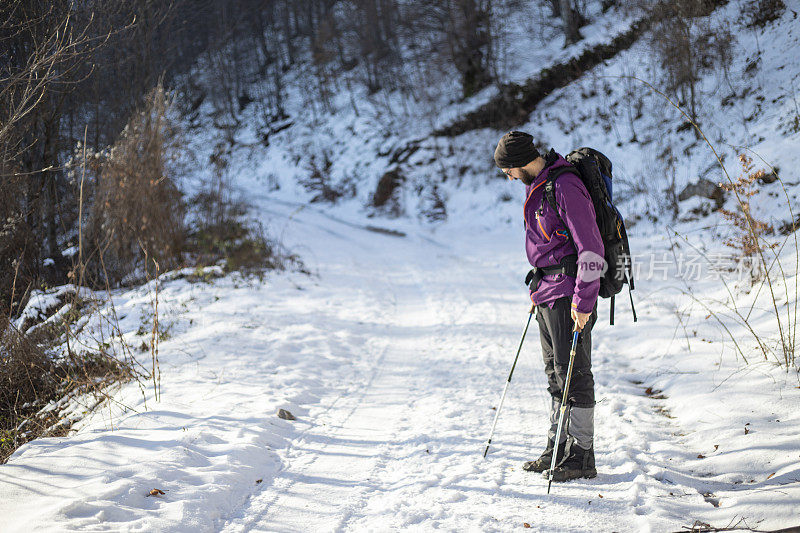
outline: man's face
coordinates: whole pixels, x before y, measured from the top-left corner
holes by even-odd
[[[505,168],[501,169],[506,175],[510,180],[519,180],[526,185],[531,185],[535,178],[531,173],[520,167],[515,168]]]

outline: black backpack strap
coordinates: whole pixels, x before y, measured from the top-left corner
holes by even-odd
[[[612,295],[610,299],[610,325],[614,325],[614,316],[615,300],[615,296]]]
[[[609,310],[610,318],[610,325],[614,325],[615,296],[612,295],[610,298],[610,312]],[[633,322],[637,322],[637,316],[635,310],[631,289],[629,284],[629,295],[631,307],[633,318]]]
[[[554,181],[560,176],[565,173],[572,173],[577,175],[577,169],[571,165],[566,165],[551,170],[548,172],[548,176],[544,187],[544,191],[542,199],[542,205],[540,208],[540,213],[546,199],[555,212],[560,217],[554,191]]]
[[[629,297],[630,301],[633,318],[633,322],[637,322],[637,317],[632,296],[632,290],[634,290],[634,280],[633,275],[632,262],[630,259],[630,255],[628,254],[629,259],[626,264],[625,281],[628,286]],[[613,306],[613,299],[612,304]],[[627,234],[626,237],[627,240]]]
[[[545,198],[555,213],[567,229],[567,238],[571,237],[568,227],[561,216],[558,209],[558,205],[556,201],[554,189],[554,181],[560,176],[565,173],[570,173],[577,174],[577,169],[571,165],[565,165],[549,171],[544,187],[541,204],[539,210],[539,215],[541,215],[543,211]]]
[[[577,277],[578,268],[577,263],[577,255],[572,254],[562,258],[558,265],[542,267],[533,267],[528,273],[525,280],[525,284],[529,286],[530,290],[535,291],[540,281],[545,275],[560,274],[564,274],[573,277]]]

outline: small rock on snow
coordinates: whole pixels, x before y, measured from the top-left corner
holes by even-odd
[[[285,420],[296,420],[296,418],[292,413],[288,411],[283,409],[279,409],[278,413],[278,417]]]

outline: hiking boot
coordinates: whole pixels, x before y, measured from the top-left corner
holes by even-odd
[[[580,447],[573,442],[566,458],[557,465],[553,472],[553,481],[557,481],[561,482],[581,478],[593,478],[597,476],[593,447],[587,450]],[[549,465],[544,471],[544,476],[549,477]]]
[[[553,445],[553,441],[549,440],[546,448],[540,457],[533,461],[528,461],[523,464],[522,470],[534,472],[543,472],[549,469],[552,463]],[[558,446],[558,454],[557,459],[559,463],[563,461],[565,454],[565,450],[566,440]]]

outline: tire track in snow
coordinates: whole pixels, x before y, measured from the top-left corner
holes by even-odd
[[[363,517],[359,515],[369,502],[371,496],[377,493],[386,491],[387,487],[372,480],[376,478],[379,474],[388,470],[392,462],[397,463],[398,459],[392,448],[394,443],[399,441],[402,432],[407,432],[412,427],[405,424],[412,420],[408,413],[416,400],[412,400],[401,419],[394,426],[394,430],[391,436],[381,447],[381,453],[372,469],[365,485],[357,502],[347,506],[336,531],[347,531],[351,529],[351,523]],[[407,277],[413,281],[410,285],[415,290],[410,294],[407,288],[404,292],[404,299],[408,301],[407,305],[425,301],[424,307],[430,315],[429,319],[436,329],[436,337],[441,338],[444,330],[456,324],[457,316],[451,315],[446,324],[442,320],[441,313],[432,311],[436,308],[429,287],[414,269],[407,269],[402,277]],[[402,351],[396,351],[394,355],[398,358],[392,363],[399,364],[406,364],[408,359],[406,354]],[[424,375],[423,371],[414,375],[417,376]],[[451,306],[444,309],[452,309]]]
[[[276,505],[285,510],[293,506],[285,502],[280,507],[281,499],[292,492],[297,485],[313,483],[313,476],[302,473],[316,467],[317,462],[324,458],[330,443],[337,439],[337,436],[355,414],[366,398],[367,392],[377,376],[386,354],[385,346],[372,368],[369,378],[356,386],[349,388],[340,395],[321,413],[316,418],[316,422],[306,429],[291,441],[288,447],[281,451],[283,467],[271,484],[263,487],[261,491],[253,496],[240,511],[240,518],[227,524],[221,531],[258,531],[267,525],[266,531],[289,530],[301,531],[312,521],[308,516],[304,516],[295,525],[285,518],[280,522],[272,521],[270,514]],[[312,449],[315,443],[327,437],[329,443],[322,442],[322,445],[311,453],[305,451],[305,447]],[[302,462],[300,472],[294,472],[298,461]]]
[[[363,436],[365,428],[357,427],[362,420],[378,420],[387,417],[388,408],[385,402],[376,401],[378,397],[386,395],[386,391],[376,385],[385,373],[387,357],[391,357],[391,348],[384,344],[380,357],[372,359],[368,380],[359,384],[357,394],[343,395],[334,402],[337,406],[336,413],[329,409],[315,419],[316,423],[294,439],[283,455],[285,468],[274,482],[256,495],[241,509],[239,518],[227,525],[224,531],[257,530],[262,528],[273,530],[331,529],[331,525],[337,522],[337,514],[343,512],[338,522],[343,524],[363,500],[357,495],[365,489],[359,488],[384,461],[386,443],[379,447],[376,454],[367,449],[381,441],[391,443],[397,433],[375,432],[371,442],[358,443],[358,438]],[[386,322],[392,314],[388,309],[396,311],[398,298],[392,284],[383,281],[368,288],[378,303],[373,315]],[[390,403],[397,411],[393,416],[395,425],[405,419],[405,411],[395,397]],[[338,455],[351,457],[344,467],[347,472],[331,458]],[[302,509],[305,498],[316,503],[317,507],[312,513]],[[390,265],[378,255],[382,268],[388,271]],[[342,243],[352,248],[356,241],[344,238]],[[327,236],[338,236],[336,231],[326,230]],[[358,262],[354,259],[349,262],[356,269]],[[397,366],[402,362],[396,359],[391,366]],[[312,222],[300,220],[305,226]],[[364,248],[363,243],[358,243],[357,248]],[[323,472],[325,476],[308,472]]]

